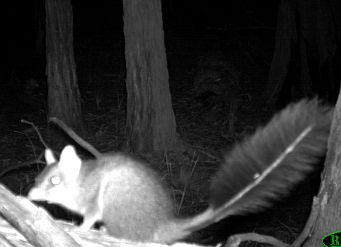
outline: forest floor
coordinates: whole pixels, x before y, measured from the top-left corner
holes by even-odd
[[[193,33],[186,31],[167,32],[165,36],[167,53],[170,87],[179,136],[190,148],[182,153],[170,153],[143,157],[156,168],[169,185],[171,193],[178,206],[179,215],[192,215],[202,210],[207,204],[208,183],[210,175],[216,170],[224,154],[236,143],[254,131],[259,124],[264,124],[273,114],[273,107],[267,107],[264,93],[274,45],[274,30],[243,30],[245,31]],[[20,119],[25,119],[36,124],[45,138],[47,128],[54,128],[46,123],[46,82],[43,63],[30,58],[21,62],[13,70],[5,92],[1,97],[3,108],[0,124],[1,166],[0,181],[17,194],[26,195],[33,182],[34,176],[43,168],[35,162],[42,159],[43,147],[31,126],[20,123]],[[82,108],[84,120],[89,131],[89,136],[83,137],[102,152],[118,150],[124,138],[126,103],[124,46],[122,37],[111,37],[96,36],[92,39],[75,36],[75,49],[78,79],[82,98]],[[309,214],[313,194],[317,192],[320,175],[316,173],[297,187],[289,197],[274,203],[273,207],[261,213],[240,217],[232,217],[195,234],[194,238],[205,244],[223,241],[229,235],[240,232],[254,232],[272,235],[286,242],[291,242],[298,236]],[[233,112],[226,110],[226,103],[223,99],[231,95],[226,93],[233,78],[237,78],[238,86],[238,94],[233,96],[237,106]],[[232,132],[229,123],[230,118],[235,118],[234,128]],[[51,147],[58,152],[61,147]]]

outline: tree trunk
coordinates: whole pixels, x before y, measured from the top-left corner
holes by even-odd
[[[268,101],[269,105],[275,105],[280,92],[283,87],[285,80],[287,76],[292,53],[292,46],[293,42],[297,40],[296,31],[295,17],[296,1],[285,0],[281,0],[279,5],[277,23],[277,27],[274,53],[269,73],[268,84],[266,92],[266,97],[268,97]]]
[[[301,81],[301,84],[312,84],[304,87],[309,88],[320,96],[334,103],[338,96],[338,87],[339,81],[335,81],[335,75],[336,75],[333,64],[335,62],[335,58],[337,47],[335,23],[335,20],[329,0],[311,0],[307,1],[303,0],[298,0],[298,10],[300,29],[300,35],[305,45],[305,51],[306,55],[305,59],[310,68],[311,78],[311,82]],[[301,69],[301,74],[307,72],[302,70]]]
[[[125,51],[127,74],[126,82],[127,92],[127,112],[126,135],[126,147],[134,151],[141,152],[148,152],[160,150],[172,150],[176,148],[177,139],[176,136],[176,124],[171,102],[171,97],[169,88],[167,64],[165,49],[161,8],[161,4],[160,0],[123,0],[124,16]]]
[[[325,0],[281,0],[279,8],[275,49],[273,58],[269,74],[269,80],[266,94],[269,105],[274,105],[282,95],[283,88],[289,88],[289,93],[286,99],[284,95],[285,104],[295,99],[316,94],[325,98],[332,102],[336,101],[339,81],[336,82],[336,72],[333,67],[336,51],[336,41],[335,26],[329,1]],[[292,67],[292,71],[288,70]]]
[[[73,15],[72,11],[71,0],[45,0],[46,16],[46,61],[47,59],[46,71],[48,83],[48,117],[56,117],[63,121],[69,126],[80,133],[84,132],[81,114],[81,104],[80,95],[77,83],[76,69],[73,46]]]
[[[317,218],[306,227],[311,228],[310,232],[310,236],[303,246],[311,247],[316,246],[321,246],[321,241],[322,237],[328,234],[341,229],[341,218],[340,214],[341,202],[341,164],[340,160],[341,134],[341,99],[339,98],[335,109],[333,123],[331,128],[331,132],[328,145],[328,151],[325,163],[325,169],[322,178],[323,179],[320,191],[317,197],[318,201],[316,208],[317,212],[312,212],[313,215],[317,213]]]

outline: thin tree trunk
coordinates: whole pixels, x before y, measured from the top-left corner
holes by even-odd
[[[73,46],[73,15],[72,11],[71,0],[45,0],[46,16],[46,61],[47,59],[46,71],[48,82],[48,117],[57,117],[78,132],[84,132],[81,114],[81,106],[80,95],[77,83],[76,69]]]
[[[287,0],[281,0],[279,5],[277,23],[276,40],[274,53],[269,74],[267,90],[266,91],[266,96],[268,97],[268,101],[269,105],[275,105],[280,92],[287,76],[292,53],[292,45],[297,39],[296,33],[295,12],[295,1]]]
[[[124,16],[125,52],[127,72],[126,84],[127,90],[127,112],[126,135],[126,146],[134,151],[141,152],[149,152],[159,150],[172,150],[176,148],[177,139],[176,136],[176,124],[171,102],[171,97],[169,89],[167,63],[165,49],[161,8],[161,4],[160,0],[123,0]]]

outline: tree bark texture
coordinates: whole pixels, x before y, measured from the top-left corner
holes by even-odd
[[[275,45],[274,53],[270,68],[268,82],[268,86],[266,92],[267,97],[268,95],[268,102],[270,105],[274,105],[283,86],[285,80],[288,73],[289,65],[291,58],[292,43],[297,39],[296,33],[295,16],[295,6],[294,1],[286,0],[281,0],[279,6],[278,12]]]
[[[83,132],[83,127],[81,113],[81,104],[80,95],[77,83],[76,67],[73,46],[73,15],[72,11],[71,0],[45,0],[46,16],[46,61],[47,59],[46,71],[48,83],[48,117],[56,117],[60,119],[75,130],[79,132]]]
[[[126,146],[133,151],[142,152],[148,152],[160,150],[172,150],[176,148],[176,124],[171,102],[171,97],[169,88],[167,64],[164,40],[163,26],[160,0],[123,0],[124,16],[125,52],[127,75],[126,81],[127,93],[127,112],[126,135]]]
[[[335,231],[340,231],[341,227],[341,216],[340,212],[341,206],[341,99],[339,98],[334,112],[334,116],[328,145],[328,151],[325,163],[325,168],[322,177],[322,182],[320,190],[317,197],[319,202],[319,204],[316,221],[313,222],[311,232],[309,238],[303,246],[310,247],[321,246],[322,237]]]
[[[334,75],[336,71],[333,68],[333,60],[335,56],[337,43],[335,26],[332,11],[328,0],[281,0],[278,13],[277,26],[276,41],[273,59],[271,65],[266,93],[270,105],[276,103],[284,86],[290,89],[288,101],[317,93],[321,96],[331,101],[336,100],[339,82],[336,79]],[[299,76],[295,75],[299,72]]]

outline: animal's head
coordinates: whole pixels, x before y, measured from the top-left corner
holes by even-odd
[[[46,148],[45,153],[45,159],[47,164],[43,171],[36,177],[34,185],[29,192],[28,199],[38,201],[45,201],[52,203],[59,204],[74,211],[78,212],[80,211],[77,198],[79,194],[79,186],[77,181],[80,173],[82,162],[72,146],[66,146],[62,151],[59,162],[56,160],[51,150]]]

